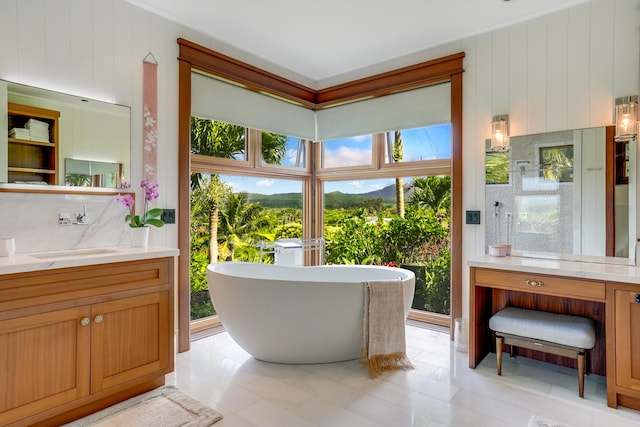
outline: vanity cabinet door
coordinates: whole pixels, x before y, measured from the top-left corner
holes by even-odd
[[[89,394],[89,378],[91,328],[89,320],[90,309],[87,305],[75,308],[0,320],[0,425],[5,425],[29,415],[62,405]]]
[[[617,385],[623,387],[640,392],[640,289],[636,290],[615,289],[615,339],[616,381]]]
[[[170,342],[172,321],[169,317],[170,310],[168,290],[149,294],[115,300],[92,305],[92,333],[91,392],[94,393],[133,380],[148,376],[156,376],[160,373],[168,373],[174,368],[170,365]]]

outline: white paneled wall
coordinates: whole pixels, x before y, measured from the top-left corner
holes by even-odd
[[[484,204],[484,141],[489,135],[489,124],[492,114],[510,114],[511,133],[515,135],[607,125],[613,122],[613,102],[616,97],[638,93],[640,0],[593,0],[565,10],[406,56],[315,84],[282,68],[172,22],[136,8],[122,0],[0,0],[0,78],[132,106],[132,150],[133,182],[140,178],[141,150],[142,60],[150,50],[159,62],[159,135],[160,207],[175,207],[177,203],[177,117],[178,75],[176,38],[182,37],[309,86],[324,87],[461,51],[465,52],[463,141],[464,145],[464,209],[480,209]],[[484,226],[467,225],[464,229],[465,259],[484,253]],[[176,246],[176,226],[167,226],[154,235],[155,243]]]

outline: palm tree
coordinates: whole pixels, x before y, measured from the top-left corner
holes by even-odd
[[[396,187],[396,204],[397,212],[400,217],[404,218],[405,214],[404,199],[404,186],[402,177],[398,177],[395,179]],[[402,161],[403,155],[403,146],[402,135],[400,130],[396,130],[394,133],[393,151],[392,153],[394,162]]]
[[[427,207],[432,209],[436,212],[443,210],[449,211],[451,200],[451,176],[429,176],[427,177],[419,177],[415,179],[412,185],[415,191],[411,199],[411,204],[423,207]]]
[[[573,145],[566,145],[568,146],[546,147],[540,150],[541,164],[542,174],[545,180],[557,180],[561,182],[573,182]]]
[[[245,191],[238,193],[231,193],[227,199],[222,205],[220,211],[221,222],[220,227],[225,240],[223,244],[227,250],[227,254],[226,261],[233,261],[236,247],[238,247],[246,242],[258,237],[258,230],[265,225],[267,221],[262,215],[263,207],[258,203],[248,203],[248,195]]]
[[[236,158],[246,152],[246,132],[245,127],[203,118],[191,117],[191,153],[224,158]]]
[[[272,133],[263,131],[262,134],[262,156],[264,161],[269,164],[281,164],[285,156],[286,152],[287,136],[285,135]]]
[[[221,181],[217,175],[213,175],[209,178],[204,178],[192,193],[191,198],[191,215],[195,223],[203,223],[207,220],[210,232],[209,241],[209,262],[217,262],[218,258],[218,246],[217,237],[219,213],[219,207],[221,203],[231,192],[231,188],[225,183]]]
[[[510,162],[508,153],[500,152],[492,152],[486,153],[485,164],[485,180],[486,184],[509,184],[509,170]]]
[[[242,126],[196,117],[191,117],[191,153],[223,158],[234,158],[243,157],[246,150],[246,129]],[[211,262],[217,262],[218,254],[217,238],[218,232],[218,218],[219,206],[223,198],[229,193],[230,189],[220,182],[216,175],[212,175],[208,182],[201,173],[192,173],[191,178],[191,186],[192,192],[197,192],[196,198],[200,200],[200,209],[209,209],[210,248],[209,253]],[[263,157],[269,164],[278,164],[282,162],[286,151],[287,136],[266,132],[262,132],[262,149]]]

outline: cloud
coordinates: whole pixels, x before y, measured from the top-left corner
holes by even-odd
[[[295,165],[297,156],[297,149],[288,149],[286,152],[283,164],[286,165]]]
[[[243,191],[244,186],[243,185],[243,184],[238,182],[226,181],[226,184],[230,186],[233,192],[235,193]]]
[[[352,187],[360,189],[363,185],[363,182],[361,181],[350,181],[348,185]]]
[[[366,165],[371,164],[371,148],[361,149],[346,147],[340,147],[335,150],[325,150],[325,167],[337,167],[361,165]]]
[[[270,187],[274,185],[275,181],[270,179],[262,179],[264,180],[257,181],[256,184],[257,187]]]
[[[371,190],[376,191],[374,190],[379,190],[386,187],[389,184],[385,183],[376,183],[371,185],[370,186]]]

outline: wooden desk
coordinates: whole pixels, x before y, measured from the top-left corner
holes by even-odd
[[[469,367],[474,368],[490,353],[495,352],[495,338],[488,325],[490,317],[505,306],[512,306],[593,318],[596,323],[596,344],[587,356],[587,372],[607,376],[608,406],[613,407],[620,405],[640,410],[640,304],[635,300],[640,299],[640,269],[633,266],[599,264],[550,260],[534,260],[514,257],[498,258],[486,257],[470,263],[469,352]],[[519,355],[560,365],[575,368],[575,360],[530,350],[519,349]]]

